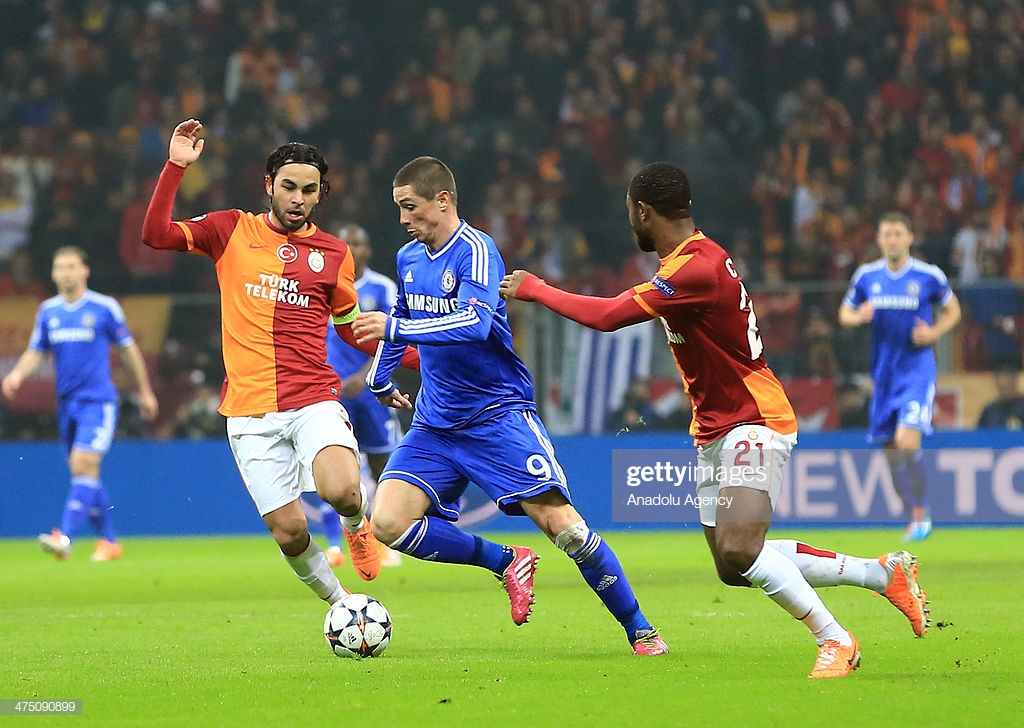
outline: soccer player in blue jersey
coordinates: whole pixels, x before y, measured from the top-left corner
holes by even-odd
[[[512,618],[517,626],[527,621],[532,605],[537,554],[527,547],[501,545],[464,532],[453,523],[459,518],[459,499],[472,480],[508,515],[528,515],[556,546],[574,560],[588,584],[623,627],[636,655],[661,655],[669,648],[643,614],[615,553],[573,507],[564,475],[536,409],[531,375],[514,351],[505,303],[498,291],[505,269],[492,238],[459,218],[455,180],[449,168],[435,157],[418,157],[400,169],[393,180],[393,198],[400,210],[400,221],[413,238],[397,255],[399,299],[391,314],[362,312],[352,324],[358,341],[382,340],[367,379],[372,391],[392,407],[411,407],[410,400],[391,383],[391,373],[405,344],[418,344],[422,382],[411,427],[390,458],[377,491],[372,524],[379,541],[419,559],[482,566],[500,578],[510,598]]]
[[[922,436],[932,433],[932,417],[937,373],[933,345],[956,326],[961,316],[960,305],[943,272],[938,268],[911,257],[910,253],[913,237],[910,221],[903,213],[889,212],[879,218],[877,241],[883,257],[858,268],[839,310],[839,323],[847,328],[871,323],[873,336],[871,366],[874,388],[871,402],[869,440],[884,445],[894,484],[911,518],[904,540],[913,541],[927,538],[932,528],[921,449]],[[940,316],[933,322],[933,306],[939,306]]]
[[[396,448],[401,437],[401,427],[395,410],[382,405],[366,386],[365,378],[373,359],[342,341],[332,325],[327,330],[327,361],[338,374],[342,384],[341,402],[347,411],[354,431],[359,443],[360,452],[365,455],[373,480],[378,482],[391,452]],[[353,224],[347,224],[340,227],[336,235],[348,244],[353,256],[360,309],[364,311],[389,311],[397,300],[397,286],[390,278],[368,267],[372,252],[369,236],[363,227]],[[342,566],[345,562],[341,544],[342,533],[340,518],[331,505],[323,501],[319,507],[321,519],[328,542],[327,557],[332,566]],[[400,554],[384,547],[382,566],[400,565]]]
[[[111,517],[111,499],[100,478],[101,461],[111,445],[118,418],[117,391],[111,379],[109,350],[112,343],[121,347],[124,360],[137,382],[139,408],[144,419],[151,420],[157,415],[158,408],[141,351],[129,332],[121,306],[114,299],[87,289],[89,270],[85,251],[68,245],[57,250],[53,257],[52,277],[59,294],[41,303],[28,347],[2,383],[3,396],[13,399],[26,378],[38,368],[48,353],[52,354],[55,366],[58,423],[71,474],[71,481],[60,528],[39,536],[40,545],[59,559],[68,559],[75,535],[88,517],[100,538],[92,556],[93,561],[108,561],[122,556],[122,547],[116,538]]]

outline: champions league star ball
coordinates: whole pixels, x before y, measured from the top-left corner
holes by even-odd
[[[363,594],[349,594],[331,606],[325,617],[324,632],[328,645],[335,655],[342,657],[375,657],[383,653],[390,641],[392,630],[392,622],[390,614],[383,604],[373,598]]]

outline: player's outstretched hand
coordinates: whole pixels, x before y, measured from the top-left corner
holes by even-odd
[[[527,270],[517,269],[505,276],[499,284],[499,295],[506,300],[511,300],[516,299],[520,286],[527,277],[531,275]]]
[[[412,409],[412,404],[408,395],[401,393],[396,387],[393,391],[386,395],[377,398],[383,405],[397,409]]]
[[[359,313],[351,324],[352,331],[356,339],[357,343],[362,344],[370,341],[379,340],[384,340],[385,336],[387,320],[387,314],[377,311]]]
[[[197,120],[189,119],[178,124],[175,128],[169,144],[169,160],[178,166],[187,167],[196,161],[203,151],[205,140],[198,138],[203,128],[202,124]]]

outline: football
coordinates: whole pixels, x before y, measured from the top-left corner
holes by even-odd
[[[392,621],[389,613],[382,603],[367,595],[354,593],[348,595],[331,606],[325,617],[324,632],[328,645],[335,655],[342,657],[375,657],[384,652],[390,641],[392,630]]]

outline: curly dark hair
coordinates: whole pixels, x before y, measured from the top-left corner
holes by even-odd
[[[659,214],[668,219],[684,219],[690,217],[691,193],[689,180],[683,169],[674,164],[663,162],[656,162],[646,166],[636,173],[629,184],[628,195],[635,202],[643,202],[649,205]]]
[[[314,146],[300,142],[289,142],[279,147],[268,157],[266,165],[266,173],[273,182],[280,167],[290,163],[300,163],[312,165],[320,171],[321,176],[319,201],[326,198],[330,190],[330,184],[327,176],[328,166],[325,159],[318,149]]]

